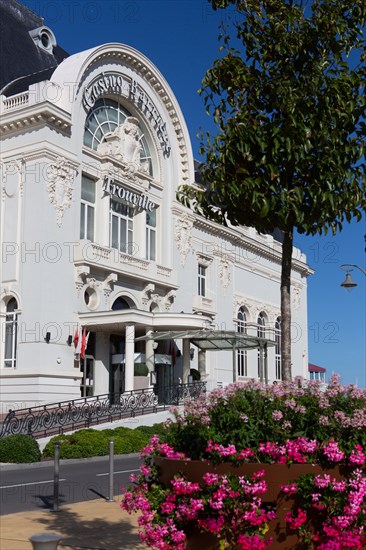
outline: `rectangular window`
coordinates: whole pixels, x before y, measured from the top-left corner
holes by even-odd
[[[133,254],[134,247],[133,240],[133,225],[134,209],[123,200],[111,199],[110,208],[110,246],[126,254]]]
[[[17,313],[11,312],[6,315],[5,328],[5,339],[4,368],[16,368],[16,360],[17,338]]]
[[[239,349],[237,352],[237,373],[238,377],[247,377],[247,351],[243,349]],[[242,333],[247,334],[246,323],[246,317],[244,312],[240,311],[238,315],[238,319],[236,323],[236,328],[238,333]]]
[[[156,208],[152,211],[146,211],[146,259],[156,261]]]
[[[80,223],[80,239],[87,239],[91,241],[94,241],[95,196],[95,181],[85,176],[82,176],[81,200]]]
[[[198,295],[204,297],[205,297],[206,293],[206,269],[207,268],[200,264],[198,266]]]
[[[237,371],[238,377],[246,377],[247,375],[247,354],[246,350],[237,350]]]
[[[275,327],[275,369],[276,379],[281,380],[282,376],[281,369],[281,330],[280,325],[277,321]]]

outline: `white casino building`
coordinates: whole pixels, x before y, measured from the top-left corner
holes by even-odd
[[[87,396],[132,390],[156,382],[159,387],[187,380],[193,368],[212,386],[264,375],[257,349],[209,352],[193,344],[195,331],[234,331],[274,341],[276,345],[268,347],[266,378],[271,382],[280,378],[280,290],[281,244],[276,235],[260,235],[252,228],[224,228],[193,213],[178,202],[175,195],[180,184],[193,183],[198,177],[185,121],[174,94],[159,70],[143,55],[127,45],[109,43],[69,56],[58,46],[51,30],[43,24],[42,19],[14,0],[0,0],[0,4],[7,28],[18,46],[8,49],[9,61],[2,76],[0,104],[1,112],[1,283],[0,306],[1,333],[0,374],[2,410]],[[292,278],[293,374],[308,377],[307,310],[307,277],[311,272],[301,251],[294,249]],[[84,360],[80,358],[73,343],[76,327],[86,326],[90,334]],[[137,363],[144,363],[156,377],[134,377]],[[160,339],[138,340],[152,332],[166,333]],[[170,336],[167,331],[181,332]]]

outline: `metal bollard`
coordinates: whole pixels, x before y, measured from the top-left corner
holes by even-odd
[[[109,497],[108,502],[114,502],[114,470],[114,441],[110,439],[109,444]]]
[[[60,447],[60,443],[55,441],[54,446],[54,492],[53,511],[58,513],[59,509],[59,463]]]
[[[57,550],[58,544],[64,537],[62,535],[55,533],[51,533],[45,532],[47,533],[42,533],[36,534],[32,536],[28,539],[32,544],[33,550]]]

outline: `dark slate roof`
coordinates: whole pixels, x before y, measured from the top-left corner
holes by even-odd
[[[25,6],[15,0],[0,0],[0,93],[9,96],[27,90],[29,85],[44,80],[49,79],[55,69],[69,54],[57,45],[53,49],[53,53],[49,53],[38,47],[30,36],[28,32],[44,25],[44,20]]]

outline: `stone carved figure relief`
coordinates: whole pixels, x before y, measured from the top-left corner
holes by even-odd
[[[102,155],[106,155],[111,156],[121,163],[126,172],[132,175],[139,171],[145,173],[149,173],[149,166],[147,161],[141,161],[140,157],[140,153],[142,149],[140,138],[139,126],[138,119],[134,117],[127,117],[122,125],[117,126],[114,131],[109,133],[104,136],[104,141],[98,145],[97,151]]]
[[[191,235],[191,230],[194,224],[187,214],[180,218],[176,219],[175,234],[175,238],[177,245],[181,258],[181,265],[184,266],[185,264],[186,258],[191,247],[192,238]]]
[[[56,221],[59,227],[62,225],[62,220],[65,210],[70,207],[73,195],[73,183],[76,172],[75,168],[65,159],[61,157],[56,157],[58,158],[47,167],[47,178],[48,182],[47,187],[50,203],[54,205],[56,212]]]
[[[295,286],[292,290],[292,305],[295,310],[297,310],[300,308],[301,302],[301,290],[299,287]]]
[[[225,259],[220,260],[219,269],[219,279],[224,289],[227,289],[230,283],[231,279],[230,266],[229,262]]]

